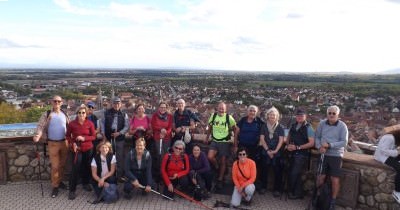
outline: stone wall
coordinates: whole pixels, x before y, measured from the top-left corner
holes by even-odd
[[[0,150],[5,152],[7,169],[7,181],[12,181],[37,180],[40,178],[44,180],[49,179],[50,165],[48,158],[44,160],[43,144],[33,144],[31,139],[29,142],[25,139],[15,140],[5,146],[3,142],[0,142]]]
[[[338,204],[348,209],[361,210],[391,210],[400,209],[400,205],[396,203],[391,194],[394,188],[394,180],[395,172],[389,167],[374,160],[373,156],[353,153],[345,153],[343,161],[343,167],[345,172],[342,178],[341,192],[339,193]],[[28,180],[38,180],[39,176],[39,159],[40,159],[40,175],[43,180],[49,180],[50,164],[48,157],[45,162],[46,167],[44,167],[44,159],[43,144],[33,144],[32,137],[18,137],[14,138],[0,138],[0,152],[5,154],[6,176],[7,180],[12,182]],[[310,194],[315,185],[315,178],[318,159],[318,154],[314,153],[311,160],[310,170],[304,175],[305,184],[305,188]],[[230,167],[227,167],[229,171],[226,176],[227,180],[231,179],[230,174]],[[1,168],[0,166],[0,174],[5,172]],[[206,144],[202,148],[207,149]],[[41,158],[37,158],[38,153]]]

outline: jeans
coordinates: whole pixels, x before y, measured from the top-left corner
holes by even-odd
[[[231,204],[236,207],[240,205],[242,199],[242,195],[240,194],[235,185],[233,192],[231,200]],[[246,195],[244,199],[247,201],[250,201],[254,193],[255,189],[255,185],[254,184],[250,184],[246,186],[243,191],[244,191]]]

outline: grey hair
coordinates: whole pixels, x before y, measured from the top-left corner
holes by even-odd
[[[268,109],[265,114],[265,118],[267,121],[268,117],[268,114],[274,112],[276,115],[277,122],[280,118],[280,114],[278,110],[279,109],[274,108],[276,107],[271,107],[273,108]]]
[[[258,107],[254,105],[249,105],[248,109],[246,110],[249,111],[252,109],[254,109],[257,113],[258,111]]]
[[[178,140],[174,142],[173,146],[175,147],[179,145],[182,145],[184,150],[185,148],[185,144],[182,140]]]
[[[330,111],[328,110],[333,110],[333,108],[336,112],[338,116],[340,112],[340,108],[336,105],[331,105],[333,106],[329,106],[327,109],[327,113]]]
[[[184,106],[186,104],[185,100],[184,100],[181,98],[177,100],[176,103],[181,102],[182,102]]]

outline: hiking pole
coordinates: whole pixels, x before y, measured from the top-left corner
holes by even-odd
[[[213,210],[213,208],[207,206],[201,202],[196,200],[193,198],[178,190],[174,188],[174,193],[175,193],[187,200],[188,200],[198,205],[210,210]]]
[[[155,190],[151,189],[151,193],[152,191],[153,193],[163,197],[172,201],[174,201],[174,199],[168,196],[166,196],[166,195],[159,192]],[[144,190],[145,190],[145,186],[141,185],[139,187]]]
[[[215,208],[220,207],[227,208],[231,208],[239,210],[249,210],[249,209],[238,206],[233,206],[228,203],[218,200],[216,200],[216,202],[213,207]]]
[[[44,197],[43,185],[41,177],[41,170],[40,157],[40,153],[37,151],[39,151],[38,148],[38,144],[36,144],[35,148],[36,158],[38,159],[38,163],[39,171],[38,177],[40,184],[42,197]]]
[[[111,139],[111,143],[114,150],[113,152],[114,152],[115,157],[117,157],[117,150],[116,139],[114,135],[114,134],[116,130],[113,130],[112,138]],[[115,177],[119,177],[117,175],[117,171],[119,170],[115,170]]]

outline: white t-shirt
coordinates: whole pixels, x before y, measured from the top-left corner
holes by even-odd
[[[100,155],[101,161],[101,178],[105,176],[109,172],[107,164],[106,157],[102,155]],[[96,163],[95,158],[93,158],[91,164],[91,166],[97,168],[97,164]],[[116,158],[114,154],[111,161],[111,165],[116,163],[116,161],[117,163]]]
[[[48,138],[52,140],[60,140],[65,139],[66,131],[66,125],[67,119],[64,113],[60,111],[59,113],[53,112],[50,113],[50,121],[48,127]]]

